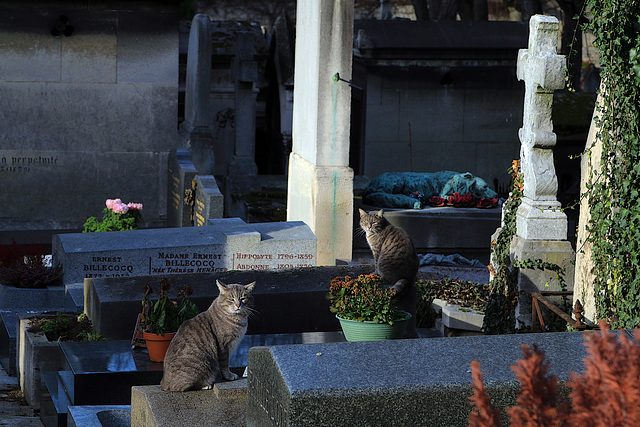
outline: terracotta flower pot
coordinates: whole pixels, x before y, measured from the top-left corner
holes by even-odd
[[[143,332],[143,337],[146,343],[149,355],[150,360],[154,362],[163,362],[166,353],[170,343],[176,333],[165,333],[165,335],[160,335],[147,332]]]

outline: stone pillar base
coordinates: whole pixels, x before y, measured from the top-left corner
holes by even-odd
[[[317,166],[295,153],[290,155],[287,203],[287,220],[292,221],[296,220],[303,221],[308,225],[317,237],[317,265],[335,265],[336,259],[352,259],[353,189],[353,170],[347,166]]]
[[[574,266],[572,262],[575,258],[575,254],[569,241],[537,240],[525,239],[519,236],[514,236],[510,248],[512,260],[539,259],[546,262],[555,264],[565,269],[564,277],[568,291],[573,291]],[[519,298],[516,310],[516,327],[531,326],[531,292],[540,291],[561,291],[555,272],[546,270],[520,268],[518,275],[518,284]],[[571,305],[571,297],[568,301]]]
[[[523,197],[522,202],[517,211],[516,220],[516,224],[517,234],[528,240],[556,240],[561,241],[567,239],[567,219],[566,215],[562,210],[561,204],[557,201],[538,201]]]

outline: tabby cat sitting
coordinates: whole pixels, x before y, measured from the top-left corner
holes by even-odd
[[[234,284],[228,285],[216,280],[220,293],[207,310],[182,324],[167,351],[164,361],[164,372],[161,384],[162,391],[185,391],[211,388],[220,374],[224,380],[234,380],[239,377],[229,370],[229,358],[247,331],[248,318],[252,311],[254,282],[246,285]]]
[[[383,210],[367,212],[359,208],[360,216],[360,227],[365,232],[367,241],[373,253],[375,262],[375,274],[380,276],[384,284],[393,288],[398,292],[398,308],[407,311],[412,314],[405,337],[413,337],[417,336],[415,329],[416,299],[416,289],[415,282],[419,264],[418,258],[411,238],[403,229],[393,226],[384,216]]]

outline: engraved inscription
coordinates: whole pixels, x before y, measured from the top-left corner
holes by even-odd
[[[57,165],[60,159],[59,156],[16,156],[4,155],[0,157],[0,172],[13,173],[27,173],[32,171],[34,167],[37,167],[41,165]]]
[[[274,268],[280,269],[287,268],[312,267],[315,266],[315,256],[312,254],[300,254],[290,253],[268,254],[246,253],[237,252],[233,256],[234,265],[232,269],[241,270],[262,270]]]
[[[125,261],[124,262],[122,257],[118,256],[109,256],[105,257],[93,256],[89,263],[83,265],[84,278],[109,277],[117,277],[134,275],[135,266]]]

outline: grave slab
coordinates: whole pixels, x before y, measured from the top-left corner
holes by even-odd
[[[553,374],[557,374],[561,382],[568,381],[568,372],[583,372],[582,358],[586,355],[583,332],[572,333],[530,334],[368,342],[317,344],[294,346],[254,347],[249,352],[247,404],[247,426],[314,426],[321,425],[344,426],[387,426],[391,425],[452,426],[466,426],[470,409],[471,377],[469,363],[474,359],[480,362],[484,375],[484,381],[495,405],[500,409],[515,404],[518,385],[510,366],[521,357],[521,344],[536,345],[545,351]]]
[[[339,324],[334,315],[330,313],[326,295],[332,278],[348,275],[353,277],[373,272],[373,265],[356,265],[275,270],[232,271],[228,272],[183,274],[178,277],[169,275],[105,278],[95,278],[87,281],[85,292],[85,310],[97,332],[111,339],[122,339],[131,338],[144,294],[144,288],[148,284],[158,293],[160,280],[166,277],[172,285],[168,295],[174,299],[182,286],[189,285],[194,291],[191,298],[201,311],[207,309],[218,293],[216,279],[226,283],[238,283],[245,284],[255,280],[257,284],[254,293],[254,308],[257,312],[249,319],[248,334],[274,333],[289,333],[339,330]]]
[[[131,386],[157,385],[161,381],[163,364],[150,361],[146,349],[131,349],[131,339],[84,343],[62,343],[61,348],[66,366],[64,371],[51,371],[43,372],[43,378],[47,391],[42,396],[41,417],[47,425],[67,425],[68,409],[69,406],[125,405],[131,403]],[[345,341],[342,333],[338,332],[315,333],[246,335],[230,359],[230,368],[239,375],[243,374],[248,362],[248,353],[250,348],[256,346],[288,344],[297,344]],[[215,390],[238,389],[242,394],[246,388],[246,380],[218,383]]]
[[[208,227],[196,227],[119,231],[115,232],[62,234],[54,236],[53,247],[53,259],[63,267],[65,285],[82,282],[85,278],[216,272],[232,270],[263,270],[267,269],[312,266],[316,265],[316,239],[307,225],[299,221],[271,223],[247,224],[236,217],[208,221]]]
[[[30,310],[40,308],[48,309],[53,308],[62,307],[65,291],[64,286],[49,286],[45,288],[38,289],[24,288],[17,288],[0,284],[0,309],[15,309]]]
[[[68,413],[67,422],[67,427],[100,427],[104,426],[117,427],[121,427],[130,426],[131,418],[131,409],[130,405],[90,405],[88,406],[71,406]]]
[[[411,237],[418,252],[423,253],[440,253],[444,254],[457,253],[471,259],[478,259],[488,264],[491,241],[491,236],[500,225],[501,211],[499,207],[486,209],[470,208],[436,207],[430,207],[418,210],[408,209],[384,209],[384,215],[391,224],[405,230]],[[355,248],[368,249],[365,237],[356,235],[354,243]],[[361,205],[365,211],[379,210],[379,207]],[[354,228],[359,229],[359,215],[355,214]]]

